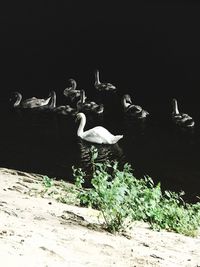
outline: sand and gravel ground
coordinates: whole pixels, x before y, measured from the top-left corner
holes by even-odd
[[[99,222],[97,218],[98,212],[94,210],[60,203],[50,196],[42,194],[30,194],[35,191],[40,192],[44,189],[39,176],[1,168],[0,173],[0,255],[1,262],[0,266],[5,267],[59,267],[63,266],[74,267],[81,267],[85,266],[94,267],[105,267],[114,266],[118,267],[149,266],[153,266],[184,267],[182,266],[195,267],[200,266],[200,236],[194,238],[164,231],[157,232],[150,229],[146,223],[135,223],[133,228],[127,237],[118,235],[113,235],[102,230],[94,229],[93,225]]]

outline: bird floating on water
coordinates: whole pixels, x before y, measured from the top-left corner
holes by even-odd
[[[124,110],[124,111],[127,115],[135,118],[140,119],[146,118],[149,114],[150,113],[143,109],[142,108],[141,106],[132,104],[132,102],[131,98],[129,94],[125,94],[122,99],[122,103]]]
[[[98,114],[102,114],[104,110],[104,105],[102,104],[98,105],[96,102],[92,101],[86,101],[87,97],[86,97],[84,89],[83,91],[82,89],[80,95],[80,99],[77,103],[77,108],[78,112],[90,112]]]
[[[77,98],[80,97],[80,90],[75,89],[77,88],[77,82],[73,79],[71,78],[70,80],[69,78],[70,86],[65,89],[64,89],[63,93],[66,97],[70,98],[71,101],[73,101]]]
[[[69,105],[61,105],[63,106],[59,106],[54,109],[54,113],[60,115],[68,116],[69,115],[73,116],[77,114],[77,110]]]
[[[84,131],[84,128],[86,124],[86,117],[84,113],[78,113],[76,116],[79,121],[80,119],[80,123],[77,132],[77,136],[84,140],[92,143],[103,144],[114,144],[118,142],[122,137],[123,139],[123,135],[116,135],[116,136],[112,134],[105,128],[101,126],[97,126],[93,128],[86,131]]]
[[[52,100],[54,104],[53,104],[55,107],[55,98],[56,96],[55,91],[51,91],[49,95],[46,99],[41,99],[34,97],[23,100],[22,99],[22,94],[18,92],[14,92],[13,94],[14,94],[15,101],[13,105],[14,108],[18,108],[31,109],[40,107],[44,106],[43,107],[49,104],[51,100]]]
[[[115,91],[117,90],[116,86],[110,83],[104,82],[105,83],[100,82],[99,75],[99,70],[96,70],[95,73],[95,81],[94,85],[97,90],[100,91]]]
[[[179,126],[183,127],[184,128],[190,128],[194,127],[195,123],[192,117],[185,113],[181,113],[179,112],[177,100],[174,97],[172,100],[172,119],[175,123],[176,124]]]

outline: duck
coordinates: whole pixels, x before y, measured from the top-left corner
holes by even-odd
[[[73,102],[76,98],[80,97],[80,90],[75,89],[77,88],[77,83],[75,79],[70,78],[68,81],[69,81],[70,85],[70,87],[68,87],[65,89],[64,89],[63,93],[66,97],[71,98],[69,99]]]
[[[149,114],[149,112],[148,112],[141,107],[142,106],[132,104],[132,102],[131,98],[129,94],[125,94],[122,99],[122,104],[125,114],[134,118],[141,119],[142,119],[146,118]]]
[[[192,117],[185,113],[181,113],[179,112],[177,99],[173,98],[172,101],[172,119],[175,123],[176,124],[179,126],[183,127],[184,128],[193,128],[195,124],[195,123]]]
[[[96,70],[95,73],[95,81],[94,85],[97,90],[100,91],[111,91],[115,92],[117,90],[116,86],[110,83],[101,83],[99,77],[99,70]]]
[[[121,139],[123,138],[123,135],[114,135],[111,133],[105,128],[101,126],[97,126],[86,131],[84,131],[84,128],[86,124],[86,117],[84,113],[80,112],[76,115],[76,120],[80,120],[80,123],[77,132],[77,136],[81,138],[81,139],[91,143],[102,144],[107,144],[111,145],[116,143]]]
[[[90,112],[98,114],[102,114],[104,111],[104,105],[102,104],[98,105],[96,102],[92,101],[87,101],[86,103],[86,100],[87,98],[85,94],[85,90],[81,90],[80,93],[80,99],[77,103],[77,110],[80,112]]]
[[[51,91],[49,95],[46,99],[41,99],[34,97],[29,98],[24,100],[22,100],[22,94],[19,92],[15,92],[13,93],[15,100],[14,104],[13,105],[14,108],[18,108],[29,109],[36,108],[48,105],[51,102],[51,104],[55,105],[55,100],[56,94],[55,96],[55,91]],[[52,100],[52,102],[50,101]]]

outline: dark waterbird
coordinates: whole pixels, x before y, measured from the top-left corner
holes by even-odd
[[[77,103],[77,110],[78,112],[82,112],[87,114],[89,113],[102,114],[104,110],[104,108],[103,104],[98,105],[96,102],[87,100],[87,98],[85,94],[85,90],[81,90],[80,99]]]
[[[51,105],[55,105],[55,100],[56,94],[55,96],[55,91],[51,91],[46,99],[42,99],[34,97],[29,98],[24,100],[22,100],[22,94],[19,92],[14,92],[13,95],[10,100],[13,102],[14,100],[13,107],[16,108],[29,109],[36,108],[44,106],[46,106],[50,103]],[[52,99],[53,103],[51,101]]]
[[[117,90],[116,86],[110,83],[106,82],[102,83],[103,82],[100,82],[99,74],[99,70],[96,70],[95,73],[95,81],[94,85],[97,90],[100,91],[115,91]]]
[[[149,114],[149,112],[148,112],[142,108],[142,107],[138,105],[134,105],[132,102],[131,98],[129,94],[125,94],[122,98],[122,104],[124,112],[126,115],[137,119],[142,119],[146,118]]]
[[[195,123],[192,117],[185,113],[181,113],[179,112],[177,100],[174,97],[172,100],[172,119],[175,124],[183,128],[193,128],[195,124]]]
[[[77,81],[76,83],[75,79],[71,79],[73,78],[69,79],[70,86],[65,89],[64,89],[63,93],[65,97],[69,98],[71,102],[75,101],[76,99],[80,97],[80,90],[75,89],[77,88]]]

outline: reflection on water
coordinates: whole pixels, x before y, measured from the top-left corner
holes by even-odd
[[[104,163],[108,161],[109,160],[117,160],[119,163],[119,165],[123,165],[125,162],[125,157],[122,149],[118,143],[112,145],[108,145],[96,144],[90,143],[79,138],[78,139],[78,145],[79,149],[78,153],[79,157],[78,165],[82,168],[82,170],[86,172],[88,182],[90,182],[91,176],[92,174],[91,169],[92,171],[91,155],[91,151],[92,145],[97,151],[98,155],[96,159],[95,158],[95,163]]]
[[[56,114],[54,112],[22,113],[18,113],[6,110],[6,116],[1,117],[1,151],[0,166],[47,174],[52,177],[63,178],[72,181],[72,165],[82,167],[88,174],[91,169],[90,156],[91,147],[93,144],[98,151],[97,162],[104,162],[109,159],[116,159],[122,164],[128,162],[132,165],[136,177],[142,177],[145,175],[150,175],[156,183],[160,181],[163,188],[177,191],[184,190],[186,193],[186,199],[190,201],[196,201],[196,195],[199,195],[199,181],[200,177],[199,156],[200,139],[199,128],[185,130],[175,127],[170,120],[156,120],[150,117],[146,120],[140,121],[133,121],[123,116],[120,112],[116,113],[114,109],[112,113],[107,112],[101,121],[96,120],[89,120],[85,128],[88,129],[97,125],[102,125],[114,134],[123,134],[124,138],[114,145],[101,145],[89,143],[77,138],[76,132],[78,127],[73,116],[68,115]]]

